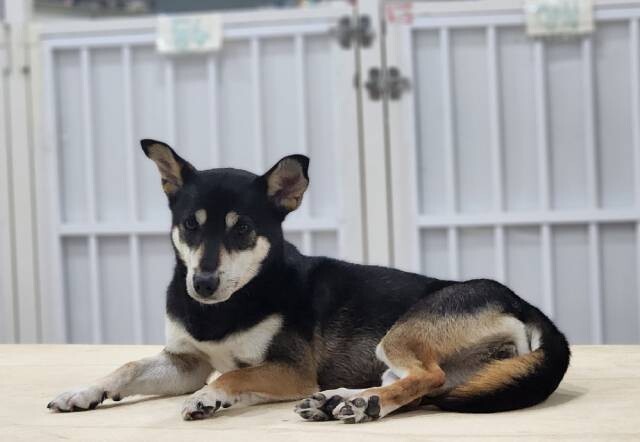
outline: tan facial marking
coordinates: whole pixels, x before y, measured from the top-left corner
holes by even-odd
[[[180,258],[188,269],[189,270],[197,270],[205,250],[201,244],[196,250],[191,248],[182,239],[180,235],[180,230],[178,227],[174,227],[172,231],[172,241],[178,252]]]
[[[186,284],[188,294],[193,298],[197,300],[198,299],[193,284],[193,277],[196,271],[199,270],[201,260],[204,253],[204,247],[201,245],[195,250],[191,248],[184,242],[180,236],[180,229],[177,227],[173,227],[171,238],[180,258],[187,268]]]
[[[196,220],[200,226],[204,225],[207,219],[207,213],[205,209],[200,209],[195,212],[195,216]]]
[[[265,236],[259,236],[252,248],[244,250],[237,250],[229,251],[223,246],[220,252],[218,272],[220,280],[220,284],[218,289],[211,302],[220,302],[228,299],[231,295],[244,286],[250,281],[259,273],[262,263],[269,253],[270,247],[270,243]]]
[[[237,222],[239,218],[239,215],[234,211],[228,212],[225,218],[225,221],[227,229],[229,229],[233,227]]]

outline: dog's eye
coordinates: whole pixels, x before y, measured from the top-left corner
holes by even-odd
[[[191,231],[196,230],[199,226],[199,225],[194,215],[192,215],[185,220],[183,224],[185,229]]]

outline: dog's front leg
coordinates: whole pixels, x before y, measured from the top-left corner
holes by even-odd
[[[179,395],[195,391],[203,386],[212,370],[210,364],[195,354],[177,354],[163,350],[160,354],[125,364],[104,378],[87,387],[79,388],[62,393],[49,403],[47,407],[56,411],[77,411],[93,409],[107,398],[117,401],[127,396],[139,394],[144,395]]]
[[[182,415],[185,420],[203,419],[210,416],[220,408],[227,408],[231,406],[246,406],[264,402],[273,402],[299,399],[318,390],[315,372],[311,370],[279,363],[264,363],[262,365],[234,370],[223,374],[210,384],[205,386],[188,398],[183,407]]]

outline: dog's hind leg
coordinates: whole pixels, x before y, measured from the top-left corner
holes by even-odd
[[[211,365],[198,356],[191,354],[177,354],[164,351],[156,356],[127,363],[91,386],[70,390],[59,395],[48,404],[48,408],[55,411],[81,411],[95,408],[107,398],[117,401],[124,397],[138,394],[145,395],[177,395],[194,392],[204,385],[212,370]]]
[[[436,358],[429,356],[429,352],[420,356],[407,342],[396,341],[390,350],[384,345],[385,339],[377,348],[377,354],[380,359],[387,363],[390,369],[386,373],[387,383],[382,386],[365,390],[354,397],[339,404],[333,410],[334,417],[348,423],[360,423],[380,418],[404,406],[418,401],[426,392],[434,390],[442,386],[445,381],[445,374],[439,365]],[[394,333],[392,328],[389,334]]]
[[[424,397],[438,397],[464,383],[492,361],[508,359],[530,351],[526,341],[526,329],[522,322],[492,306],[470,312],[446,315],[434,314],[427,308],[421,306],[397,322],[377,346],[376,355],[398,379],[380,387],[368,389],[339,404],[333,411],[333,415],[347,423],[360,423],[380,418],[404,406],[418,403]]]

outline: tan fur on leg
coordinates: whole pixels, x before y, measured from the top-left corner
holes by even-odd
[[[304,368],[275,363],[266,363],[258,366],[239,369],[225,373],[210,384],[204,387],[185,401],[182,413],[184,420],[202,419],[210,416],[221,407],[226,408],[232,406],[246,406],[261,403],[300,399],[309,395],[318,390],[315,372],[308,367]]]
[[[222,375],[212,383],[211,387],[222,390],[229,395],[237,395],[247,392],[251,392],[274,401],[298,399],[314,392],[318,389],[315,376],[309,371],[281,364],[265,364],[259,366],[233,370]]]

